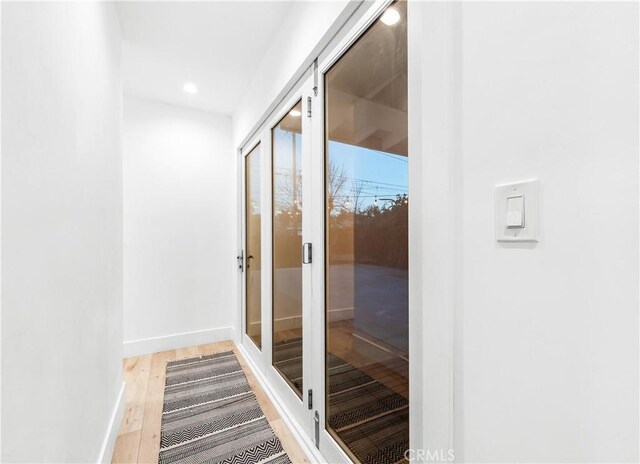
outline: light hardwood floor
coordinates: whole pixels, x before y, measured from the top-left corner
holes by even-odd
[[[205,355],[232,349],[236,355],[266,417],[275,433],[280,439],[285,450],[293,463],[308,463],[304,454],[284,422],[249,369],[245,360],[231,341],[191,347],[124,359],[124,376],[126,383],[126,409],[116,442],[112,463],[157,463],[158,459],[165,378],[166,362],[173,360]]]

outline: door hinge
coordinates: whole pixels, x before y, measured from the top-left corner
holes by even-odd
[[[312,101],[311,97],[307,97],[307,117],[309,117],[309,119],[312,115]]]
[[[318,96],[318,59],[316,58],[313,63],[313,75],[314,87],[313,85],[314,96]]]
[[[242,251],[241,250],[240,255],[237,256],[238,267],[241,272],[244,272],[244,252]]]
[[[312,389],[309,389],[308,392],[308,408],[310,411],[313,407],[313,393]]]

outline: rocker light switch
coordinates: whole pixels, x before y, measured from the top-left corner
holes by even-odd
[[[525,224],[525,208],[524,195],[515,195],[507,197],[506,218],[506,227],[511,229],[514,228],[524,228]]]
[[[537,242],[539,239],[540,229],[539,225],[540,221],[539,216],[540,212],[539,183],[538,179],[534,179],[515,183],[496,185],[495,190],[495,230],[496,240],[500,242],[511,241],[509,242],[530,241]]]

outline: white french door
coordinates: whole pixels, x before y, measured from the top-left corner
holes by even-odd
[[[324,402],[317,407],[319,423],[318,447],[329,462],[400,462],[409,446],[408,362],[409,358],[408,322],[408,122],[406,2],[374,2],[352,23],[344,37],[318,57],[318,111],[313,118],[313,170],[324,174],[314,178],[314,220],[323,227],[314,229],[314,244],[323,257],[322,263],[314,268],[314,291],[313,326],[322,328],[323,336],[318,345],[313,365],[322,366],[323,375],[313,385]]]
[[[267,125],[268,131],[265,136],[270,142],[269,160],[270,181],[269,185],[270,221],[268,228],[271,270],[268,276],[267,299],[270,303],[268,337],[271,345],[265,356],[266,377],[297,423],[308,430],[312,398],[309,394],[313,365],[308,361],[311,357],[313,332],[310,318],[312,297],[310,276],[312,255],[311,242],[310,188],[311,172],[309,165],[311,138],[310,119],[307,115],[310,86],[308,78],[288,98]]]
[[[362,4],[361,8],[242,150],[242,237],[244,259],[242,344],[295,429],[328,462],[400,462],[408,445],[408,196],[406,3],[384,1]]]
[[[312,78],[308,77],[295,88],[242,151],[242,219],[244,267],[242,321],[242,345],[292,419],[308,436],[311,432],[312,380],[312,352],[313,334],[311,322],[311,263],[312,257],[311,238],[311,119],[308,115],[309,99],[312,93]]]

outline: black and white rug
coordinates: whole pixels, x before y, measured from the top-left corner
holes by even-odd
[[[161,434],[159,464],[180,463],[235,463],[290,464],[290,460],[266,419],[234,353],[228,351],[206,356],[169,362],[167,366]]]
[[[409,402],[405,397],[393,391],[382,383],[339,357],[329,353],[327,359],[329,393],[328,402],[328,425],[358,459],[361,464],[392,464],[405,462],[404,453],[409,447]],[[302,384],[302,369],[300,363],[302,352],[302,338],[293,338],[280,341],[274,345],[274,365],[300,389]]]

